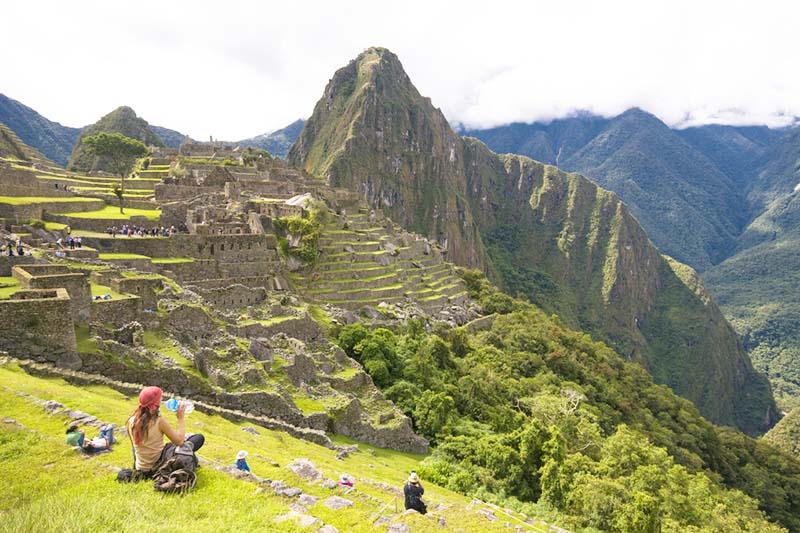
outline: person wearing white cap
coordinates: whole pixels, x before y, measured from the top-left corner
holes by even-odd
[[[424,489],[421,485],[420,480],[416,472],[412,470],[407,481],[404,486],[405,510],[413,509],[422,514],[427,514],[427,506],[421,498],[424,493]]]
[[[246,457],[248,456],[248,452],[244,450],[240,450],[237,455],[235,465],[237,469],[243,471],[250,472],[250,468],[246,461]]]
[[[340,475],[339,483],[337,483],[341,486],[352,487],[354,486],[354,484],[353,480],[348,474],[344,473]]]

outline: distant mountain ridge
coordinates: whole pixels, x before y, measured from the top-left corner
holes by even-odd
[[[289,150],[294,143],[301,132],[305,123],[304,119],[299,119],[283,128],[272,132],[247,139],[242,140],[235,143],[242,146],[260,148],[268,151],[271,155],[286,159]]]
[[[44,117],[31,108],[0,93],[0,121],[8,126],[23,141],[62,167],[66,167],[78,140],[84,130],[90,126],[78,128],[63,126]],[[157,135],[160,144],[175,148],[185,139],[186,135],[171,129],[149,125],[150,130]]]
[[[583,178],[517,155],[497,155],[476,139],[463,138],[451,129],[442,113],[416,90],[395,55],[385,49],[371,48],[334,74],[288,157],[290,163],[332,183],[357,191],[368,204],[381,208],[394,220],[441,243],[455,263],[482,268],[510,293],[522,293],[548,312],[554,312],[572,326],[595,334],[628,358],[642,362],[657,379],[693,401],[707,417],[718,422],[735,425],[752,434],[765,430],[778,418],[766,380],[755,372],[732,331],[690,267],[664,259],[618,197]],[[599,122],[595,128],[610,126]]]
[[[47,119],[32,109],[0,93],[0,122],[5,124],[16,133],[19,138],[28,145],[38,150],[44,155],[61,166],[66,166],[70,154],[81,132],[81,128],[74,128],[65,126]]]
[[[547,123],[516,124],[483,130],[465,130],[465,134],[481,139],[493,150],[519,154],[572,171],[579,172],[619,195],[646,229],[656,245],[667,254],[702,271],[721,261],[734,250],[737,237],[749,220],[749,211],[742,181],[765,160],[766,154],[783,132],[763,127],[704,126],[675,131],[651,114],[635,108],[615,117],[605,118],[585,113]]]

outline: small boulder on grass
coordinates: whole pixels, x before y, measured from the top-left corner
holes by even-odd
[[[332,496],[324,501],[324,505],[333,510],[339,510],[345,508],[354,506],[353,501],[342,498],[338,496]]]
[[[316,481],[321,479],[322,475],[312,462],[308,459],[302,458],[294,461],[287,466],[290,470],[300,477],[309,481]]]

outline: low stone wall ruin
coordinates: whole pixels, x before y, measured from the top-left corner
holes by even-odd
[[[138,297],[130,297],[128,298],[105,300],[95,300],[91,302],[91,321],[109,324],[119,327],[138,319],[142,311],[142,299]]]
[[[12,299],[0,300],[0,315],[2,322],[0,329],[0,349],[15,357],[50,363],[69,368],[80,368],[81,361],[77,355],[77,345],[69,295],[64,288],[48,289],[21,290],[12,295]]]
[[[89,320],[91,315],[90,309],[91,295],[91,289],[85,274],[80,272],[72,272],[68,267],[60,265],[43,264],[39,265],[31,264],[29,265],[20,265],[12,267],[12,276],[19,281],[22,287],[26,289],[49,289],[64,288],[69,296],[71,313],[77,322],[85,322]]]

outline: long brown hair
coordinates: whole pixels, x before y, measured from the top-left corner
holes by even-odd
[[[134,418],[132,426],[133,434],[133,442],[137,445],[141,444],[147,436],[151,425],[159,418],[159,411],[157,410],[152,413],[146,406],[138,406],[136,410],[133,414]]]

